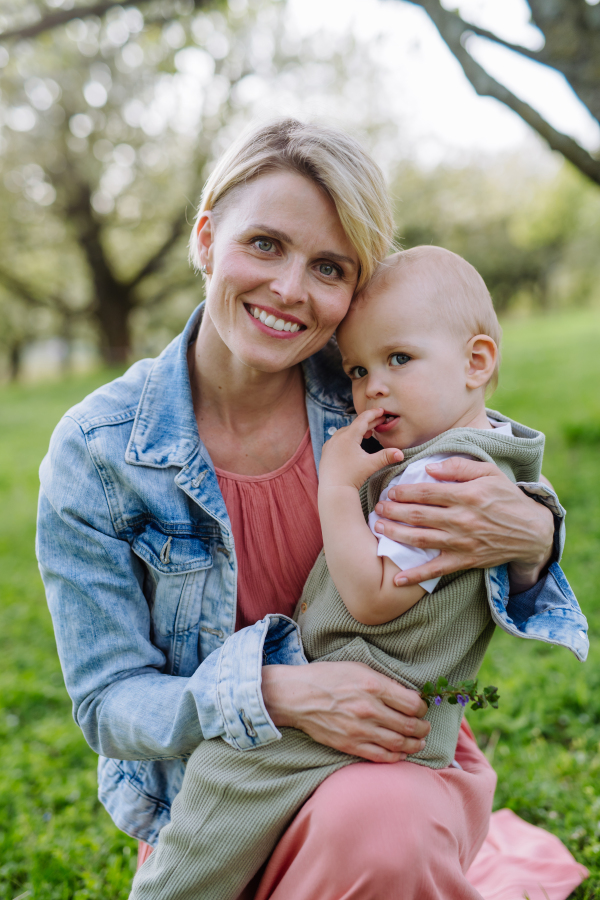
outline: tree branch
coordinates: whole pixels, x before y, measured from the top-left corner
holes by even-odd
[[[173,283],[169,283],[159,290],[152,296],[141,304],[140,305],[145,309],[149,309],[155,307],[170,295],[179,290],[195,286],[197,287],[197,277],[195,278],[189,278]]]
[[[463,27],[463,34],[467,34],[470,32],[477,36],[491,41],[510,50],[535,61],[552,67],[552,63],[546,60],[543,47],[539,51],[535,51],[521,45],[512,43],[485,29],[466,21],[456,14],[455,16]],[[419,5],[423,5],[417,0],[408,0],[408,2],[415,2]]]
[[[93,16],[101,17],[110,9],[117,6],[127,6],[134,5],[131,1],[123,3],[117,0],[105,0],[88,6],[75,6],[68,10],[60,10],[42,17],[39,21],[23,27],[0,33],[0,41],[15,39],[25,39],[35,37],[42,33],[63,25],[73,20]],[[136,0],[135,5],[149,1],[147,0]]]
[[[38,308],[55,309],[62,315],[72,317],[85,313],[85,310],[72,310],[58,295],[50,294],[46,297],[41,297],[28,285],[16,276],[4,269],[0,267],[0,282],[11,291],[18,295],[30,306]]]
[[[132,279],[127,283],[126,288],[129,291],[136,287],[141,281],[150,275],[155,273],[161,266],[165,256],[177,241],[181,235],[184,227],[187,221],[185,209],[171,224],[170,230],[169,234],[163,244],[152,257]]]
[[[465,75],[479,95],[493,97],[514,111],[542,137],[546,140],[550,147],[560,153],[595,183],[600,185],[600,161],[592,156],[573,139],[555,129],[535,110],[488,74],[470,55],[463,46],[461,39],[465,31],[474,29],[457,16],[443,9],[436,0],[407,0],[424,8],[436,26],[441,36],[460,64]]]
[[[68,10],[60,10],[42,17],[39,21],[22,27],[0,32],[0,42],[14,39],[19,40],[36,37],[40,34],[64,25],[73,20],[93,16],[102,17],[110,8],[119,7],[137,6],[150,2],[150,0],[104,0],[95,4],[76,6]],[[208,0],[194,0],[194,6],[197,8],[208,5]]]

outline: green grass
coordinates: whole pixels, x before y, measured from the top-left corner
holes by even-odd
[[[496,808],[508,806],[525,819],[557,834],[592,875],[573,896],[579,900],[600,896],[600,651],[594,639],[600,622],[600,313],[578,313],[506,323],[501,387],[490,405],[547,433],[545,470],[569,510],[565,571],[589,619],[592,644],[589,661],[583,666],[567,651],[496,634],[482,672],[482,683],[498,683],[501,693],[500,710],[470,713],[470,722],[499,775]],[[63,382],[0,389],[0,787],[0,900],[10,900],[23,894],[36,900],[116,900],[127,897],[135,863],[135,842],[118,832],[96,799],[95,758],[74,724],[56,656],[52,630],[33,553],[38,466],[59,415],[109,376],[105,373]]]

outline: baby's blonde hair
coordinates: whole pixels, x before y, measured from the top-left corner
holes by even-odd
[[[269,171],[287,170],[299,173],[317,184],[333,202],[345,233],[357,253],[360,267],[357,290],[361,289],[371,277],[377,265],[389,251],[393,234],[393,217],[383,174],[377,165],[354,138],[337,129],[317,124],[307,124],[288,118],[251,128],[237,139],[220,159],[205,184],[190,240],[190,260],[196,269],[200,269],[197,224],[206,211],[219,211],[233,190]]]
[[[387,282],[393,271],[395,276],[402,271],[420,267],[427,280],[428,294],[434,302],[451,330],[458,338],[468,340],[479,333],[492,338],[500,352],[502,330],[495,312],[490,294],[482,277],[473,266],[457,254],[438,246],[418,246],[411,249],[398,252],[390,256],[377,267],[373,277],[362,293],[368,295],[382,282]],[[496,365],[487,387],[487,392],[491,393],[497,388],[500,362],[499,351]],[[419,272],[411,272],[414,277]]]

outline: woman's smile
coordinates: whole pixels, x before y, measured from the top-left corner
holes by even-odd
[[[269,334],[269,336],[279,338],[293,338],[298,332],[306,330],[306,326],[298,319],[291,315],[269,307],[245,304],[244,307],[256,326],[263,332]]]

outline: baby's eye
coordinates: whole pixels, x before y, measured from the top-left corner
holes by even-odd
[[[264,252],[271,252],[275,246],[273,241],[266,239],[259,238],[254,241],[255,246],[260,250]]]
[[[359,379],[365,377],[368,373],[365,367],[359,366],[355,366],[350,369],[348,373],[351,379]]]
[[[339,268],[333,264],[329,263],[320,263],[318,267],[319,273],[329,278],[335,276],[339,276],[342,274]]]
[[[390,364],[395,367],[402,366],[406,364],[411,358],[407,354],[401,353],[396,353],[391,355],[390,360]]]

